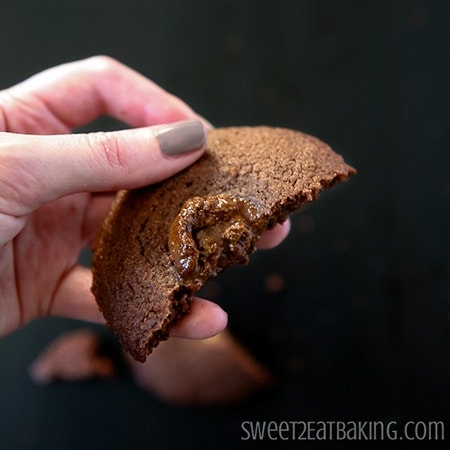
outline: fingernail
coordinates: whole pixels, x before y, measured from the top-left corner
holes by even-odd
[[[206,141],[206,135],[202,122],[195,120],[179,122],[158,126],[155,130],[155,135],[159,142],[161,151],[164,155],[171,156],[178,155],[193,151],[203,147]]]

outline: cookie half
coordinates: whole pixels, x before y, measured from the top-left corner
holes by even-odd
[[[246,264],[251,253],[255,251],[258,240],[263,232],[286,220],[288,216],[302,205],[315,199],[321,191],[347,179],[356,171],[327,145],[316,138],[293,130],[261,126],[214,129],[209,132],[206,153],[192,166],[163,182],[139,189],[120,192],[100,231],[93,253],[93,292],[108,325],[119,338],[124,348],[138,361],[145,361],[146,357],[159,342],[168,338],[172,325],[188,312],[192,295],[200,289],[207,280],[233,264]]]

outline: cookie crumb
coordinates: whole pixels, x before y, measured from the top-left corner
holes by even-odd
[[[283,291],[286,287],[286,283],[284,277],[280,274],[276,273],[272,273],[272,274],[267,275],[265,279],[265,287],[268,292],[273,293],[279,293]]]
[[[71,382],[76,381],[80,381],[96,377],[105,378],[109,378],[115,375],[115,366],[113,361],[99,352],[100,344],[100,339],[95,333],[86,329],[71,332],[67,332],[61,335],[46,348],[42,352],[31,365],[29,371],[30,376],[35,383],[40,384],[48,384],[58,380]]]

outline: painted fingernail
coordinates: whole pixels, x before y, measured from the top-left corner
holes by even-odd
[[[195,120],[187,121],[173,123],[156,127],[155,134],[159,142],[160,148],[162,153],[167,156],[171,156],[178,155],[196,150],[202,147],[206,141],[206,134],[202,122]]]

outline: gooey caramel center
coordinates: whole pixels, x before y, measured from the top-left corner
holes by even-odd
[[[246,264],[249,258],[249,254],[255,251],[257,242],[264,227],[264,220],[262,208],[256,200],[229,194],[220,194],[215,196],[201,197],[192,197],[184,203],[179,213],[173,222],[169,234],[168,245],[172,262],[187,288],[193,291],[198,290],[208,278],[215,276],[226,267],[236,264]]]

